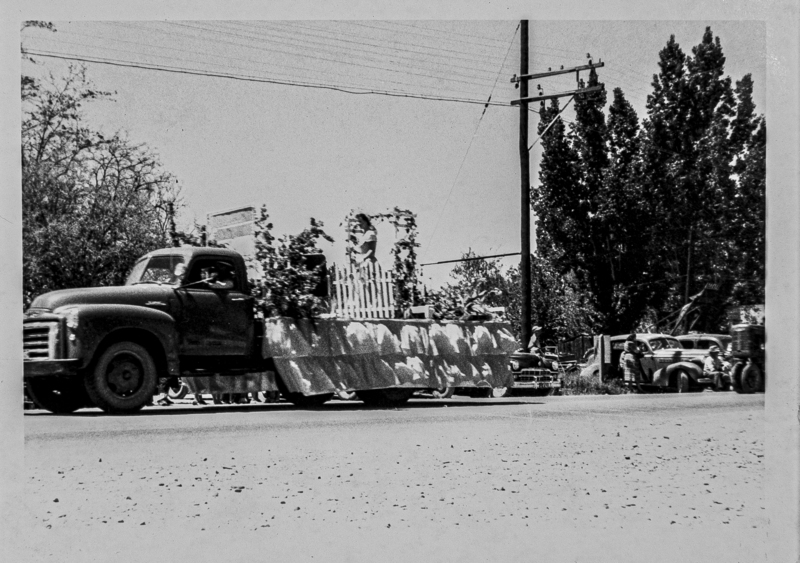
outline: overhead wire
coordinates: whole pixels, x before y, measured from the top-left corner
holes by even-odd
[[[122,53],[139,55],[179,61],[183,63],[202,64],[195,61],[177,57],[173,57],[157,54],[145,53],[138,51],[128,51],[107,46],[103,46],[103,51],[117,51]],[[259,61],[251,59],[244,59],[211,53],[207,53],[203,55],[243,62],[252,62],[268,66],[274,66],[297,70],[297,65],[285,65],[278,63]],[[420,87],[420,84],[415,84],[383,78],[383,82],[410,87]],[[451,92],[456,92],[460,95],[447,94],[442,97],[466,97],[464,92],[457,89],[448,87],[444,90]],[[60,43],[92,48],[101,48],[97,46],[61,40]],[[321,69],[319,70],[306,68],[309,72],[331,74],[341,77],[342,75]],[[189,50],[170,47],[164,49],[168,51],[175,51],[193,53],[197,53],[197,50]],[[141,45],[141,43],[119,39],[115,41]],[[237,70],[250,71],[254,69],[235,66]],[[217,63],[210,63],[206,61],[205,65],[218,66],[224,66]],[[365,80],[369,77],[358,77],[357,80]],[[63,32],[68,35],[81,35],[68,32]],[[231,64],[225,64],[224,68],[231,68]],[[364,86],[357,86],[362,89],[372,89]],[[71,56],[81,56],[72,52]],[[286,74],[269,71],[273,74]],[[435,91],[442,88],[431,88]],[[469,97],[475,93],[468,93]],[[166,33],[164,30],[155,30]],[[338,86],[349,87],[339,84]]]
[[[472,70],[478,70],[473,67],[468,67],[461,65],[457,65],[448,60],[436,61],[426,61],[423,62],[429,62],[442,67],[447,67],[447,74],[480,80],[485,83],[491,83],[491,81],[479,75],[454,72],[451,68],[456,68]],[[363,52],[347,47],[336,46],[329,43],[307,40],[309,44],[323,46],[327,49],[333,49],[350,54],[354,53],[360,55],[367,52]],[[392,53],[391,56],[396,59],[409,60],[417,63],[422,62],[417,56],[416,58]],[[288,38],[289,41],[300,42],[301,40],[295,35]],[[418,67],[407,65],[405,67],[421,70],[431,70],[424,67]],[[288,35],[288,31],[280,30],[273,31],[282,35],[280,36]],[[296,46],[301,48],[316,49],[313,47],[307,47],[301,44]],[[251,38],[260,40],[264,35],[259,35]],[[367,60],[375,61],[377,59],[368,56]],[[479,71],[485,74],[494,74],[487,71]],[[392,49],[389,47],[380,47],[383,49]],[[236,24],[237,22],[224,22]],[[371,54],[381,54],[376,52]]]
[[[508,54],[513,46],[517,33],[521,27],[519,23],[514,32],[505,57],[499,70],[493,87],[486,104],[480,116],[474,132],[471,138],[459,167],[456,173],[453,184],[452,184],[447,197],[444,203],[441,207],[437,220],[428,242],[425,252],[426,254],[441,221],[441,218],[448,204],[451,197],[472,145],[476,137],[480,126],[487,109],[500,76],[504,69]]]
[[[342,74],[324,69],[314,69],[306,67],[301,67],[297,65],[290,65],[282,64],[270,61],[266,62],[262,60],[244,59],[211,53],[202,53],[206,56],[218,57],[243,62],[253,62],[261,65],[272,66],[296,70],[300,69],[318,74],[320,73],[334,75],[341,78]],[[381,81],[400,85],[414,87],[420,85],[385,78]],[[159,47],[168,50],[196,53],[196,50],[179,49],[172,47]],[[173,32],[164,30],[151,28],[149,30],[171,35],[175,35]],[[448,88],[447,91],[456,92],[462,92],[454,88]],[[120,22],[112,22],[112,23],[128,27],[132,26],[125,24],[120,24]],[[190,35],[180,35],[197,39],[197,37]],[[136,42],[121,40],[116,40],[131,43],[140,44]],[[234,42],[226,42],[226,43],[239,46]],[[350,76],[351,79],[355,77]]]
[[[504,107],[509,107],[508,103],[483,101],[463,98],[431,96],[406,92],[358,89],[324,84],[272,79],[267,78],[218,73],[205,72],[171,67],[133,63],[97,57],[81,57],[64,54],[23,49],[23,54],[37,56],[122,67],[133,68],[207,77],[234,79],[240,81],[264,83],[339,91],[345,93],[359,95],[383,95],[387,96],[480,105],[488,105]]]
[[[463,56],[465,54],[463,50],[448,49],[437,46],[424,46],[412,43],[410,45],[433,51],[433,54],[446,53],[453,53],[449,57],[475,63],[491,66],[491,63],[484,58],[478,58]],[[363,36],[339,31],[332,31],[314,26],[310,26],[304,22],[291,22],[292,26],[301,29],[310,29],[336,35],[333,39],[340,41],[348,41],[340,38],[340,36],[353,37],[363,39]],[[393,46],[384,47],[380,44],[379,46],[387,49],[420,54],[432,54],[425,52]]]
[[[495,39],[482,36],[477,36],[436,28],[427,28],[393,21],[381,22],[413,29],[432,31],[435,36],[411,32],[403,32],[431,39],[435,39],[439,40],[444,39],[449,41],[462,43],[470,45],[475,45],[497,49],[501,54],[506,46],[505,41]],[[351,24],[369,28],[390,31],[390,28],[386,28],[370,26],[361,22],[346,22]],[[483,39],[498,41],[498,45],[491,45],[487,43],[480,43],[473,40],[477,37]],[[457,35],[471,38],[471,41],[444,37],[446,35]]]
[[[474,85],[474,83],[454,78],[450,78],[421,73],[399,71],[395,69],[340,60],[317,55],[318,56],[307,56],[307,58],[318,60],[359,67],[388,72],[408,74],[428,78],[434,78],[445,81]],[[206,28],[175,22],[167,22],[171,25],[175,25],[197,30],[214,31]],[[294,55],[296,54],[279,49],[271,49],[270,51],[285,54]],[[264,39],[266,42],[282,44],[281,42]],[[228,33],[235,36],[237,34]],[[217,31],[217,33],[226,33]]]

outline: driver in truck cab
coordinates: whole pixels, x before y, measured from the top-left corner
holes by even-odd
[[[207,268],[202,272],[202,277],[207,283],[210,288],[215,289],[231,289],[235,286],[232,277],[232,273],[229,269],[222,265],[218,266],[214,265]]]

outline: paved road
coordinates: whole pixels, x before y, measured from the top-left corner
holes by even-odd
[[[764,427],[763,395],[706,392],[697,394],[488,399],[415,400],[398,410],[372,410],[359,403],[331,402],[319,411],[297,409],[287,404],[207,407],[150,407],[137,416],[117,417],[86,410],[69,417],[35,411],[25,414],[26,492],[23,513],[27,560],[32,561],[249,561],[620,561],[761,561],[765,550],[766,524],[762,488]]]

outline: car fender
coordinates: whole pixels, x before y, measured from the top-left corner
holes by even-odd
[[[120,304],[87,304],[83,305],[68,305],[53,312],[67,317],[67,357],[80,359],[80,369],[87,367],[95,356],[101,344],[116,333],[120,335],[124,332],[135,332],[159,343],[163,350],[170,375],[179,375],[179,367],[175,321],[171,315],[163,311],[144,306]],[[78,326],[71,327],[70,323]]]
[[[702,369],[692,362],[688,361],[682,361],[671,364],[667,367],[658,369],[654,374],[653,379],[653,384],[664,387],[669,387],[672,375],[679,369],[686,372],[690,378],[697,382],[702,376]]]

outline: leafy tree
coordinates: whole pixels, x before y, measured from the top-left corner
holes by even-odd
[[[532,322],[543,327],[542,337],[544,341],[570,339],[580,334],[590,332],[597,316],[586,294],[580,290],[574,275],[563,276],[542,256],[533,256],[531,261],[532,303]],[[506,317],[519,337],[521,330],[521,301],[519,268],[513,267],[503,273],[498,260],[476,259],[474,252],[469,251],[462,256],[471,259],[460,263],[451,270],[452,282],[437,292],[428,293],[428,303],[433,302],[440,314],[448,307],[457,312],[460,305],[473,296],[484,295],[486,306],[506,307]]]
[[[181,205],[176,179],[162,169],[159,161],[146,145],[130,143],[120,132],[108,137],[86,125],[82,107],[88,102],[111,97],[110,93],[95,90],[87,79],[83,68],[71,67],[65,79],[42,82],[31,77],[22,77],[22,156],[23,258],[24,298],[27,305],[37,294],[61,288],[120,284],[136,258],[149,251],[169,244],[169,228],[176,208]]]
[[[703,292],[697,302],[703,313],[694,329],[719,330],[725,325],[725,311],[728,306],[763,301],[765,128],[762,116],[756,116],[752,96],[753,81],[748,74],[733,89],[730,78],[724,76],[725,59],[719,39],[707,27],[700,42],[687,56],[672,36],[659,54],[659,73],[653,76],[652,91],[647,100],[647,116],[640,128],[637,116],[619,88],[615,90],[607,120],[603,116],[604,95],[591,94],[575,98],[576,118],[568,130],[558,118],[544,137],[539,186],[532,191],[532,206],[537,215],[537,239],[542,258],[562,276],[572,276],[579,291],[588,293],[599,314],[597,329],[622,333],[643,322],[652,323],[688,303],[693,295]],[[540,133],[559,111],[555,101],[541,110]],[[597,77],[591,74],[587,86],[597,84]]]

